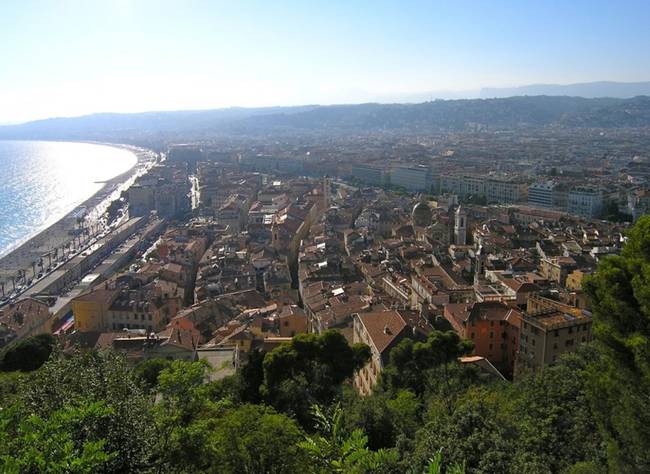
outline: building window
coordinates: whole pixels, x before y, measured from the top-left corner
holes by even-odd
[[[574,340],[572,339],[570,339],[566,341],[565,344],[567,347],[572,346],[573,346],[574,342]]]
[[[493,344],[489,344],[489,350],[492,350],[493,348]]]
[[[490,332],[489,335],[490,338],[493,338],[494,337],[494,333],[492,332]]]
[[[559,337],[559,332],[558,330],[554,330],[554,335],[555,337]]]
[[[490,321],[490,326],[493,327],[494,325],[494,321]]]
[[[475,338],[475,334],[476,333],[472,332],[470,338],[473,339]]]

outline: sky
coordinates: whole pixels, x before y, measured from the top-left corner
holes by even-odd
[[[540,83],[571,83],[603,80],[626,81],[650,81],[650,0],[599,0],[471,0],[389,1],[342,0],[313,1],[181,0],[1,0],[0,5],[0,124],[57,116],[72,116],[98,112],[128,112],[226,107],[406,101],[440,97],[472,96],[482,87],[504,87]]]

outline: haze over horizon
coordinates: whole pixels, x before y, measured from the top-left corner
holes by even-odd
[[[639,1],[516,2],[389,2],[332,2],[327,5],[305,5],[298,2],[193,2],[190,9],[184,1],[121,0],[113,2],[70,2],[30,1],[0,4],[0,123],[13,123],[58,116],[73,116],[102,112],[131,112],[290,105],[376,102],[415,102],[438,98],[466,98],[486,87],[508,87],[535,84],[567,84],[597,81],[636,82],[650,80],[650,65],[642,59],[650,48],[650,34],[644,22],[650,15],[650,3]]]

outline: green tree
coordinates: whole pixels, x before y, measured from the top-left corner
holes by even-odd
[[[594,275],[586,279],[584,287],[591,300],[594,320],[594,332],[599,343],[601,357],[592,367],[590,377],[590,394],[594,412],[608,443],[608,455],[611,469],[620,472],[650,472],[650,411],[648,407],[648,394],[650,390],[650,216],[643,216],[629,233],[629,239],[620,256],[613,256],[603,260]]]
[[[209,398],[210,388],[207,384],[208,364],[203,362],[189,362],[177,360],[161,371],[158,377],[158,401],[153,411],[158,442],[155,447],[154,463],[157,472],[194,472],[206,470],[210,465],[207,452],[207,447],[213,420],[221,411],[220,407]]]
[[[49,334],[40,334],[16,342],[12,344],[3,352],[0,367],[2,371],[21,371],[25,372],[35,370],[42,366],[49,358],[56,343],[55,338]]]
[[[0,372],[0,410],[4,409],[12,405],[18,395],[19,391],[24,385],[28,374],[20,372]]]
[[[430,387],[432,382],[444,384],[447,391],[451,393],[452,373],[459,357],[468,353],[473,349],[473,344],[469,341],[461,339],[454,331],[441,331],[433,330],[425,342],[415,342],[410,339],[405,339],[390,351],[388,368],[382,373],[382,385],[388,390],[408,389],[420,397]],[[431,378],[433,369],[438,369],[435,381]]]
[[[355,429],[361,429],[366,435],[368,439],[368,447],[373,450],[384,448],[397,447],[399,443],[409,439],[420,426],[420,420],[421,402],[413,393],[406,390],[400,390],[394,395],[376,389],[370,396],[360,397],[356,394],[346,394],[344,409],[344,418],[346,429],[351,432]]]
[[[319,335],[313,334],[302,334],[294,337],[290,343],[282,345],[266,355],[263,362],[264,382],[260,390],[266,401],[280,411],[296,416],[303,426],[308,426],[310,421],[310,407],[314,404],[328,405],[340,396],[342,383],[366,363],[370,356],[369,347],[360,343],[351,347],[341,333],[330,330]]]
[[[209,369],[205,363],[175,361],[160,373],[158,388],[159,400],[154,410],[159,442],[154,463],[157,472],[273,473],[280,472],[299,472],[304,470],[305,455],[297,445],[304,437],[295,421],[267,407],[256,405],[234,406],[231,400],[213,398],[222,391],[206,381]]]
[[[142,387],[148,391],[154,390],[157,386],[160,373],[171,365],[171,361],[159,358],[145,360],[137,364],[134,369],[134,375],[135,379]]]
[[[109,457],[104,471],[117,472],[139,472],[148,466],[156,439],[151,414],[152,401],[135,382],[131,369],[127,365],[124,356],[110,352],[104,353],[89,352],[85,354],[76,354],[71,357],[53,356],[38,370],[31,373],[15,404],[21,417],[35,416],[46,421],[60,410],[83,414],[89,406],[97,406],[104,410],[101,417],[97,416],[93,423],[71,423],[66,426],[71,430],[70,437],[74,440],[89,439],[95,441],[103,440],[102,449]]]
[[[110,471],[110,461],[117,456],[118,452],[106,453],[106,442],[101,431],[95,428],[107,424],[112,413],[101,401],[77,407],[68,406],[58,409],[44,417],[33,414],[25,417],[16,409],[0,410],[0,470],[4,473],[90,473]]]
[[[262,399],[260,392],[260,388],[264,381],[264,369],[263,365],[265,354],[260,351],[252,351],[249,355],[247,363],[243,366],[241,370],[237,375],[239,382],[239,397],[243,402],[250,403],[260,403]]]
[[[343,414],[346,429],[351,432],[359,428],[366,435],[368,447],[373,450],[394,447],[396,443],[397,434],[396,430],[394,417],[388,406],[389,393],[374,393],[366,397],[361,397],[357,396],[353,397],[353,401],[347,400]]]
[[[430,459],[424,474],[443,474],[443,464],[442,455],[440,451],[435,454],[435,456]],[[464,464],[451,464],[446,471],[447,474],[465,474],[465,468]]]
[[[430,401],[424,427],[417,433],[412,460],[413,466],[419,472],[436,453],[441,452],[445,461],[451,464],[466,465],[469,472],[486,473],[498,472],[503,473],[509,472],[516,439],[508,425],[500,422],[498,415],[498,404],[495,404],[495,397],[487,389],[482,389],[464,397],[457,402],[452,413],[448,411],[446,401],[438,397],[433,397]],[[522,472],[539,472],[527,470]]]
[[[517,433],[517,445],[514,467],[524,471],[527,465],[532,464],[544,466],[554,472],[562,472],[579,462],[589,462],[599,465],[605,465],[605,446],[592,413],[588,397],[587,384],[588,362],[597,360],[599,355],[591,346],[584,346],[576,353],[566,354],[556,363],[535,376],[530,376],[518,382],[507,392],[501,392],[500,397],[504,402],[502,408],[507,406],[508,397],[511,399],[512,412],[508,414],[501,410],[500,418],[506,424],[513,427]]]
[[[398,467],[399,456],[397,451],[382,449],[375,451],[369,450],[367,446],[367,437],[361,428],[348,433],[345,431],[342,418],[343,414],[341,406],[337,404],[333,409],[330,417],[317,405],[313,406],[312,413],[317,433],[307,437],[300,445],[308,454],[311,461],[309,472],[320,473],[382,473],[399,472]]]
[[[215,422],[209,437],[207,450],[211,465],[207,472],[240,474],[302,472],[306,472],[308,460],[306,454],[299,444],[305,437],[296,422],[284,415],[279,414],[269,407],[254,405],[244,405],[240,407],[228,410]]]

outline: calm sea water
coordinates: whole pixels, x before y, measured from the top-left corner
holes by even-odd
[[[134,154],[126,150],[105,146],[80,143],[30,141],[0,141],[0,255],[3,255],[43,229],[55,222],[90,197],[103,186],[99,181],[106,181],[126,171],[135,164],[136,158]]]

